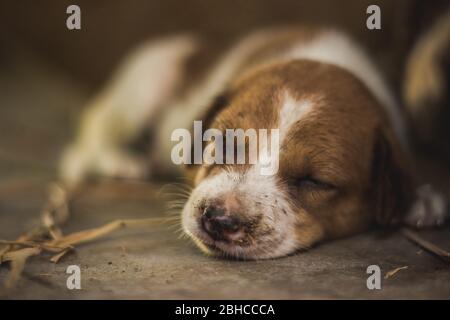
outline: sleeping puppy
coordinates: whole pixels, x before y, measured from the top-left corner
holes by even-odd
[[[111,83],[87,108],[76,140],[67,150],[62,160],[61,175],[67,185],[75,186],[92,174],[131,178],[139,178],[156,173],[172,173],[181,169],[171,161],[172,133],[179,128],[192,129],[194,120],[202,120],[203,128],[213,128],[221,132],[231,129],[279,129],[279,147],[274,158],[278,171],[271,175],[260,174],[261,163],[227,164],[205,163],[187,168],[195,186],[182,212],[182,228],[204,252],[242,259],[264,259],[284,256],[322,241],[349,235],[365,230],[374,223],[393,225],[405,222],[421,227],[444,223],[447,201],[428,186],[416,189],[409,162],[406,126],[402,114],[378,71],[360,47],[342,33],[329,30],[291,29],[272,29],[257,32],[245,37],[220,58],[201,81],[180,95],[181,87],[189,83],[188,60],[202,48],[192,36],[182,36],[160,40],[143,46],[130,56]],[[126,147],[150,126],[153,137],[149,159],[126,152]],[[217,141],[203,141],[205,148]]]

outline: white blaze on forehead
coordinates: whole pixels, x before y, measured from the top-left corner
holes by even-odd
[[[285,91],[283,97],[283,103],[280,109],[279,120],[280,138],[280,142],[282,143],[290,129],[295,123],[304,118],[309,114],[312,109],[313,105],[311,101],[307,100],[297,100],[287,91]]]
[[[259,136],[259,150],[258,163],[250,170],[258,170],[263,175],[273,175],[278,172],[279,166],[280,147],[291,128],[300,120],[308,116],[313,106],[313,102],[309,100],[297,100],[287,91],[283,91],[282,104],[280,108],[279,115],[278,129],[272,129],[269,137],[260,131]]]

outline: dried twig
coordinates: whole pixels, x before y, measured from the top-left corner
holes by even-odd
[[[114,231],[127,227],[141,227],[152,226],[167,222],[176,219],[174,218],[149,218],[145,219],[123,219],[114,221],[97,228],[82,231],[73,233],[63,237],[44,243],[51,246],[64,247],[68,247],[72,245],[81,243],[91,241],[104,236]]]
[[[127,227],[144,227],[157,225],[174,220],[176,218],[149,218],[145,219],[128,219],[116,220],[100,227],[73,233],[55,240],[47,242],[44,244],[52,247],[61,247],[66,248],[54,256],[49,260],[56,263],[67,253],[73,248],[72,245],[88,242],[100,238],[120,229]]]
[[[19,278],[25,264],[26,260],[29,256],[40,254],[44,250],[58,253],[49,260],[56,263],[68,252],[73,249],[73,245],[88,242],[100,238],[120,229],[127,227],[148,227],[175,220],[177,218],[149,218],[145,219],[128,219],[116,220],[100,227],[77,232],[51,240],[37,242],[21,240],[13,241],[0,240],[0,244],[6,244],[12,246],[28,246],[28,248],[7,251],[0,255],[0,262],[11,261],[11,271],[10,276],[7,281],[7,286],[11,287],[15,281]]]
[[[59,226],[69,218],[69,193],[58,184],[53,184],[50,189],[48,202],[45,205],[41,215],[41,223],[38,227],[23,235],[14,241],[0,240],[0,252],[0,264],[7,261],[11,262],[11,271],[5,283],[7,287],[12,287],[19,278],[24,268],[27,258],[31,256],[37,255],[44,251],[57,253],[51,257],[50,261],[56,263],[67,253],[73,249],[73,245],[93,241],[125,227],[131,228],[152,226],[175,220],[178,218],[163,218],[129,219],[116,220],[100,227],[77,232],[68,235],[64,235]]]
[[[56,246],[46,243],[41,243],[30,241],[13,241],[1,240],[0,238],[0,244],[15,245],[15,246],[30,247],[40,248],[47,251],[54,252],[59,252],[68,248],[64,247]],[[9,250],[5,250],[5,252],[0,251],[0,256],[3,256],[4,253],[11,250],[10,248]]]
[[[62,237],[62,232],[58,227],[69,219],[69,201],[68,194],[67,190],[58,184],[52,184],[50,188],[49,197],[48,201],[43,210],[41,217],[41,222],[42,226],[46,229],[53,239],[56,239]]]
[[[434,254],[448,262],[450,262],[450,253],[430,242],[420,237],[418,233],[406,228],[405,227],[402,231],[403,235],[411,241],[415,243],[424,249]]]
[[[401,270],[406,269],[409,267],[407,266],[401,266],[403,267],[399,267],[394,269],[387,272],[384,278],[385,279],[387,279],[393,276],[398,272]]]
[[[44,206],[41,215],[40,224],[35,228],[23,235],[14,241],[0,240],[0,264],[7,261],[11,262],[11,270],[6,282],[6,287],[12,287],[19,278],[24,268],[27,259],[32,256],[37,255],[44,251],[55,253],[50,260],[56,264],[65,254],[74,249],[74,245],[80,244],[98,239],[122,228],[132,228],[153,226],[179,219],[177,218],[122,219],[113,221],[97,228],[85,230],[66,235],[65,236],[60,228],[62,224],[68,220],[69,216],[69,201],[73,197],[74,189],[70,192],[59,184],[54,183],[50,186],[48,200]]]
[[[49,196],[47,201],[41,214],[41,224],[36,228],[19,237],[16,241],[10,241],[2,240],[0,243],[6,245],[0,248],[0,264],[6,261],[10,261],[11,271],[5,282],[5,287],[12,287],[19,278],[23,270],[28,257],[40,254],[44,250],[54,252],[59,252],[62,250],[68,250],[67,246],[62,248],[43,242],[50,236],[53,240],[62,237],[62,233],[59,228],[59,225],[65,222],[69,218],[68,201],[68,193],[60,184],[51,184],[49,191]]]
[[[50,261],[54,263],[60,262],[59,261],[64,255],[70,251],[71,251],[71,248],[67,248],[62,251],[51,257]]]

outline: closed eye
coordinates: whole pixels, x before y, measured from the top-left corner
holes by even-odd
[[[316,189],[326,190],[330,190],[336,188],[333,184],[320,180],[312,176],[306,175],[308,176],[304,176],[291,180],[293,185],[299,188],[305,189],[318,190]]]

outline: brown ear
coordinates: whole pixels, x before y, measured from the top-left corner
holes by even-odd
[[[396,145],[393,139],[389,139],[388,135],[380,129],[376,133],[373,153],[372,170],[372,193],[371,191],[372,207],[377,222],[382,225],[394,225],[399,223],[401,219],[407,212],[411,204],[414,195],[412,178],[408,164],[399,146]]]

